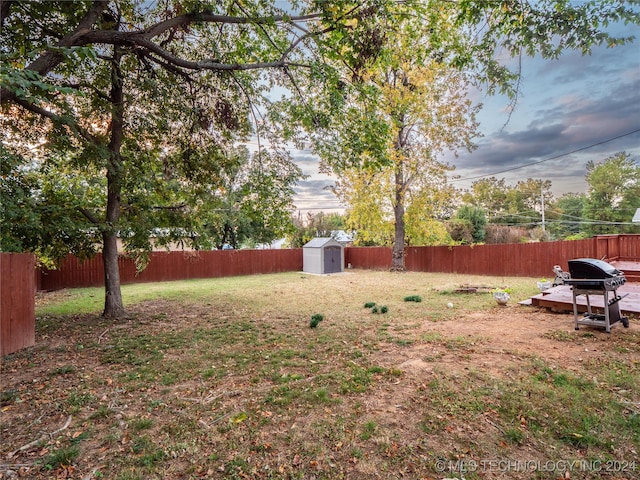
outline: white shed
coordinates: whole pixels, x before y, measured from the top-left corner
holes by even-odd
[[[343,247],[339,242],[332,238],[315,238],[303,246],[303,271],[308,273],[323,274],[344,272],[344,251]]]

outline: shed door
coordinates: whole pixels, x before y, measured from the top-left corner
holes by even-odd
[[[324,248],[324,273],[332,273],[341,272],[342,270],[340,263],[341,263],[341,246],[328,246]]]

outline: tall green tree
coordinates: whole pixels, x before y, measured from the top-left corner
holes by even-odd
[[[542,210],[552,200],[553,196],[550,190],[552,183],[550,180],[545,180],[528,178],[528,180],[518,181],[516,185],[507,191],[506,202],[506,216],[502,218],[503,222],[513,225],[521,224],[529,227],[533,227],[542,223]]]
[[[472,183],[471,188],[463,193],[462,200],[465,204],[484,209],[487,213],[489,221],[493,221],[493,219],[498,217],[505,212],[507,193],[510,188],[507,185],[505,179],[498,179],[493,177],[476,180]]]
[[[252,221],[262,220],[273,232],[281,229],[277,223],[290,216],[274,215],[291,206],[291,186],[299,176],[285,151],[271,147],[274,131],[263,120],[264,93],[271,83],[294,79],[287,68],[308,55],[307,43],[317,32],[291,34],[294,29],[320,16],[321,10],[298,18],[261,3],[207,2],[102,1],[0,2],[2,69],[0,98],[2,105],[3,154],[18,158],[15,169],[39,167],[56,180],[35,188],[36,205],[46,206],[48,201],[59,200],[58,213],[68,213],[58,227],[72,223],[75,231],[95,232],[102,246],[105,275],[105,316],[118,317],[125,313],[119,282],[117,239],[122,236],[126,247],[143,258],[149,247],[149,233],[157,228],[178,227],[167,231],[186,237],[197,246],[207,239],[206,228],[211,222],[210,209],[228,171],[236,169],[238,161],[232,150],[255,134],[262,143],[254,161],[265,166],[250,180],[256,189],[245,204],[252,213]],[[22,249],[65,247],[64,241],[52,244],[50,235],[7,229],[2,238],[19,238]],[[51,217],[41,215],[42,223],[32,222],[33,227],[52,230]],[[266,70],[272,72],[271,80],[260,73]],[[280,201],[276,209],[267,204]],[[49,253],[62,255],[62,248]],[[51,196],[43,196],[50,186]],[[41,239],[39,248],[31,245]]]
[[[587,165],[586,179],[588,186],[587,198],[584,208],[584,216],[591,221],[588,227],[588,232],[593,235],[597,234],[638,232],[638,227],[630,223],[634,213],[640,206],[640,165],[627,152],[620,152],[600,162],[589,161]]]
[[[316,213],[309,212],[304,216],[299,213],[294,220],[294,227],[287,236],[287,240],[292,248],[300,248],[315,237],[332,237],[337,231],[346,229],[345,216],[339,213],[326,213],[321,211]]]
[[[421,244],[437,242],[448,236],[445,227],[436,220],[442,217],[442,210],[451,205],[454,189],[446,183],[446,172],[453,169],[436,158],[445,151],[472,148],[471,139],[476,133],[475,109],[465,95],[468,85],[465,75],[439,61],[430,60],[426,52],[413,48],[415,24],[408,21],[388,42],[394,44],[392,57],[376,64],[361,74],[365,82],[374,86],[379,94],[374,103],[370,98],[353,104],[351,116],[364,114],[377,125],[386,126],[377,130],[377,151],[364,150],[357,158],[344,158],[352,153],[352,145],[360,142],[359,133],[347,127],[336,130],[318,147],[325,165],[334,173],[343,177],[336,185],[336,192],[343,202],[348,205],[350,219],[357,217],[358,231],[375,238],[376,223],[392,219],[392,271],[403,271],[406,243]],[[366,183],[357,178],[362,171],[369,171],[375,182]],[[353,182],[347,182],[347,170],[355,170]],[[378,209],[376,216],[365,213],[367,209]],[[351,192],[363,188],[368,192]],[[335,150],[342,154],[336,157]]]
[[[303,111],[297,105],[292,108],[294,118],[302,118],[302,125],[314,127],[316,133],[311,140],[326,169],[343,177],[347,169],[354,168],[371,172],[360,175],[359,182],[366,182],[376,172],[392,168],[395,177],[393,254],[392,269],[402,269],[405,238],[403,234],[407,170],[403,159],[427,158],[415,149],[421,142],[405,142],[411,135],[420,136],[405,110],[412,101],[414,111],[420,108],[419,92],[428,91],[417,87],[414,79],[416,68],[435,65],[469,75],[473,82],[484,86],[489,93],[506,92],[516,101],[519,91],[519,70],[509,70],[509,56],[539,55],[545,58],[557,58],[565,49],[576,49],[588,54],[593,45],[605,43],[611,46],[631,40],[613,37],[606,32],[606,24],[616,21],[638,21],[639,17],[632,5],[615,1],[571,2],[547,0],[539,2],[489,1],[444,2],[427,0],[379,4],[380,8],[368,7],[366,19],[376,18],[378,22],[364,21],[364,17],[352,18],[344,27],[330,31],[332,51],[325,57],[342,72],[337,76],[324,76],[323,93],[327,84],[333,84],[333,95],[314,95]],[[470,135],[454,136],[461,131],[449,123],[445,116],[432,126],[441,128],[440,135],[422,135],[428,155],[434,158],[438,149],[430,148],[428,141],[440,142],[440,148],[467,148]],[[353,5],[346,3],[335,3],[330,10],[333,17],[345,15]],[[384,212],[378,208],[369,214],[371,224],[384,222]],[[389,95],[389,88],[395,89],[396,95]],[[350,88],[349,81],[355,81],[355,89]],[[383,175],[378,180],[388,185]],[[429,91],[437,91],[437,83]]]
[[[506,225],[519,225],[530,227],[542,224],[542,209],[549,205],[553,198],[551,191],[552,182],[548,180],[534,179],[530,178],[522,181],[518,181],[516,185],[507,185],[505,179],[498,179],[492,177],[479,180],[473,183],[471,189],[463,194],[463,202],[468,205],[484,209],[488,214],[488,222]]]

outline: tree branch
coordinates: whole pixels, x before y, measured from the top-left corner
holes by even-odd
[[[13,102],[18,105],[35,114],[48,119],[57,124],[65,125],[83,139],[89,142],[96,144],[98,143],[98,139],[83,128],[76,122],[66,117],[64,117],[55,113],[33,104],[21,98],[14,98]]]
[[[320,18],[321,14],[317,13],[299,16],[285,17],[287,16],[277,16],[260,18],[240,17],[214,14],[213,13],[189,13],[180,15],[156,24],[138,32],[149,38],[156,37],[169,30],[190,25],[196,23],[247,24],[267,25],[275,23],[291,23],[304,22]]]
[[[75,30],[64,37],[59,41],[56,47],[70,47],[84,44],[78,43],[78,39],[88,32],[108,5],[108,0],[96,0],[83,19],[78,24]],[[60,53],[53,51],[48,51],[43,54],[26,67],[26,69],[38,72],[41,76],[49,72],[59,64],[64,59]]]
[[[11,5],[12,2],[13,4],[13,0],[0,0],[0,27],[1,29],[4,25],[4,20],[9,16]]]
[[[96,0],[83,18],[78,24],[74,31],[65,36],[57,43],[56,47],[71,47],[85,44],[78,43],[79,37],[88,32],[108,5],[108,0]],[[43,76],[47,74],[63,61],[64,57],[56,51],[47,51],[24,68],[36,72]],[[8,89],[4,88],[0,90],[0,102],[3,104],[14,102],[18,103],[15,93]],[[3,3],[0,7],[4,11],[6,8],[8,14],[8,7]]]
[[[72,416],[68,416],[67,420],[63,426],[48,434],[44,434],[39,438],[29,443],[24,445],[7,456],[11,458],[17,454],[28,450],[50,439],[52,439],[63,431],[68,428],[72,420]]]
[[[79,208],[80,213],[86,217],[91,223],[95,225],[99,225],[101,223],[99,219],[92,214],[94,213],[90,212],[87,208]]]

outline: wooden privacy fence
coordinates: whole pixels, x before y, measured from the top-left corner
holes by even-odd
[[[221,277],[294,271],[302,271],[302,249],[275,249],[273,250],[222,250],[216,251],[152,252],[148,266],[141,272],[137,274],[134,259],[121,255],[118,260],[121,284],[167,281],[186,279]],[[92,259],[81,261],[73,256],[68,256],[58,270],[45,270],[41,272],[38,284],[40,290],[55,290],[63,288],[98,286],[104,286],[104,271],[102,255],[98,254]]]
[[[35,345],[35,257],[31,254],[0,253],[0,356],[9,354],[24,348]]]
[[[553,277],[553,266],[558,265],[567,270],[567,260],[585,257],[603,259],[607,261],[623,260],[640,261],[640,235],[606,235],[583,240],[517,244],[504,244],[449,247],[445,246],[427,247],[407,247],[405,262],[408,271],[415,271],[472,274],[494,276],[514,276]],[[362,248],[346,248],[345,253],[345,262],[355,268],[382,269],[388,268],[391,262],[391,249],[387,247],[366,247]]]
[[[559,265],[566,271],[568,259],[586,257],[602,259],[607,261],[624,260],[640,261],[640,235],[606,235],[583,240],[519,244],[507,244],[447,247],[409,247],[406,251],[406,265],[408,270],[417,271],[472,274],[494,276],[520,276],[553,277],[553,266]],[[149,282],[297,271],[301,271],[303,267],[302,249],[284,249],[280,250],[235,250],[196,252],[153,252],[148,267],[137,275],[133,259],[122,256],[119,260],[121,283]],[[99,255],[92,259],[81,262],[72,256],[66,258],[59,270],[40,272],[37,279],[39,289],[45,290],[104,285],[103,258]],[[363,269],[388,269],[391,262],[391,247],[347,247],[345,251],[345,266]]]

